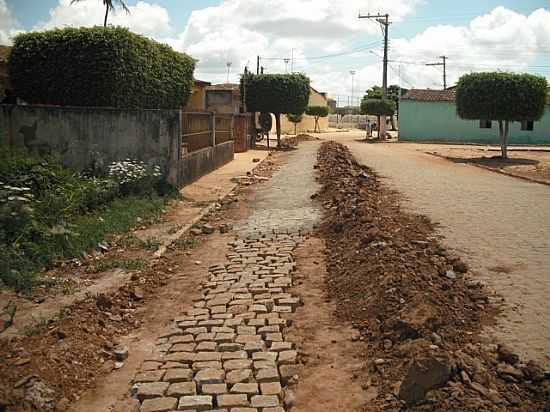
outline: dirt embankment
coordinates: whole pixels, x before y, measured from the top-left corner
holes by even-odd
[[[400,208],[399,195],[382,185],[374,172],[357,164],[345,146],[331,142],[323,144],[319,154],[320,178],[323,184],[319,197],[325,210],[322,232],[326,239],[328,267],[328,291],[337,302],[337,315],[346,320],[350,320],[369,344],[366,356],[372,385],[376,387],[378,397],[368,405],[368,410],[398,410],[402,409],[456,411],[548,410],[550,403],[550,381],[541,368],[531,362],[523,363],[508,349],[483,339],[480,334],[483,324],[491,322],[497,310],[490,304],[489,293],[484,287],[469,276],[467,265],[446,251],[435,236],[434,225],[424,216],[407,213]]]

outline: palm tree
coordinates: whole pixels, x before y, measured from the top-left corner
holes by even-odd
[[[106,8],[104,22],[104,27],[108,26],[107,25],[107,22],[109,11],[114,11],[115,7],[114,3],[119,3],[123,9],[124,10],[128,13],[130,12],[125,2],[125,0],[101,0]],[[74,4],[84,0],[72,0],[70,4]]]

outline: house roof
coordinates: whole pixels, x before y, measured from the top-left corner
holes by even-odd
[[[231,83],[221,83],[223,84],[218,84],[209,86],[208,85],[207,90],[215,90],[222,91],[220,90],[234,91],[238,91],[240,90],[240,86],[239,84]]]
[[[401,98],[404,100],[426,101],[430,102],[441,101],[455,101],[456,90],[452,89],[443,90],[421,89],[411,89]]]
[[[311,86],[310,87],[311,91],[312,90],[326,99],[327,99],[327,93],[325,92],[320,92]]]
[[[195,85],[204,86],[209,86],[212,84],[209,82],[196,79],[194,79],[194,83]]]

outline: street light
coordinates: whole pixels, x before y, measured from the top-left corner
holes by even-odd
[[[351,107],[353,107],[354,97],[354,76],[356,73],[356,71],[354,70],[350,70],[351,80]],[[350,109],[351,111],[351,108]]]
[[[230,70],[232,63],[233,62],[228,62],[226,63],[227,69],[227,82],[225,83],[229,83],[229,78]]]

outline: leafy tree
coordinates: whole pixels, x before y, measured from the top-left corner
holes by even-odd
[[[406,90],[401,88],[397,85],[389,85],[387,92],[387,98],[395,102],[395,112],[399,114],[399,101],[400,91],[402,92]],[[383,95],[383,89],[379,86],[374,86],[367,90],[367,97],[370,99],[382,99]],[[393,115],[391,115],[390,119],[392,127],[392,130],[395,130],[395,124]]]
[[[346,115],[348,114],[357,115],[361,114],[360,108],[355,106],[345,106],[343,107],[337,107],[336,110],[336,114],[341,115]]]
[[[310,82],[309,78],[302,74],[262,74],[260,75],[249,75],[241,77],[241,93],[246,87],[246,106],[248,111],[255,112],[269,112],[274,114],[276,122],[278,147],[281,145],[281,127],[280,118],[281,114],[296,113],[304,113],[308,104],[310,89]]]
[[[303,118],[303,112],[302,114],[298,114],[288,113],[287,116],[288,120],[294,124],[294,135],[297,135],[297,124],[301,122]]]
[[[125,0],[101,0],[106,9],[105,14],[104,23],[104,27],[108,27],[107,26],[108,15],[110,11],[114,11],[115,7],[115,3],[119,3],[122,8],[129,14],[130,11],[125,2]],[[71,0],[71,4],[79,3],[80,2],[84,0]]]
[[[380,130],[380,116],[393,116],[395,112],[396,106],[394,101],[389,99],[375,98],[369,98],[368,94],[362,99],[361,106],[361,110],[362,114],[373,115],[377,116],[378,120],[378,130]],[[380,138],[380,132],[379,135]]]
[[[484,73],[475,73],[464,75],[459,79],[456,92],[457,113],[462,119],[479,120],[497,120],[499,124],[500,145],[503,159],[507,159],[507,142],[509,130],[509,123],[515,121],[532,121],[539,120],[543,115],[546,102],[546,93],[547,83],[544,77],[527,74],[518,74],[494,72],[486,72]]]
[[[306,115],[307,114],[314,117],[315,119],[315,124],[314,131],[320,133],[319,120],[320,117],[327,117],[329,113],[329,110],[327,106],[309,106],[306,111]]]

